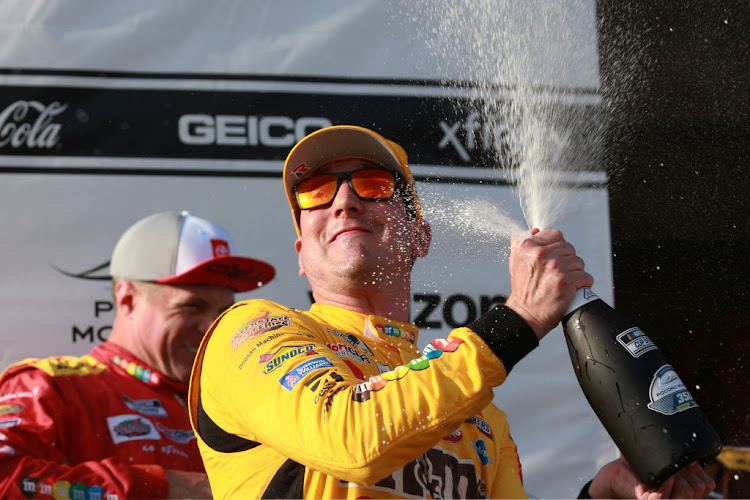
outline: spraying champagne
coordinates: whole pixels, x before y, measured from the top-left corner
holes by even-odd
[[[694,461],[707,465],[721,450],[720,439],[675,371],[655,344],[637,327],[614,310],[588,288],[581,288],[577,292],[562,322],[572,364],[584,394],[598,417],[641,481],[650,489],[656,489],[671,476]]]

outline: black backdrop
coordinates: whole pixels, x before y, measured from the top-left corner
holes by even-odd
[[[750,100],[750,2],[689,1],[671,2],[603,0],[597,3],[601,69],[606,118],[606,166],[610,176],[610,200],[616,309],[633,319],[661,346],[728,446],[750,446],[750,291]],[[732,481],[732,496],[748,498],[747,475]]]

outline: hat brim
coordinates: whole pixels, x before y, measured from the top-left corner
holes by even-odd
[[[157,283],[166,284],[189,285],[215,285],[230,288],[239,293],[254,290],[273,280],[276,272],[273,266],[263,261],[239,256],[225,256],[208,260],[178,275],[156,279]]]

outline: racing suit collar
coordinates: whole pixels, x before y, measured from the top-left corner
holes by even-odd
[[[418,338],[418,329],[414,324],[400,322],[379,316],[360,313],[336,306],[316,303],[310,307],[310,313],[324,320],[335,318],[336,324],[344,326],[350,331],[364,337],[373,338],[407,350],[414,349]]]
[[[120,370],[127,375],[132,376],[140,380],[145,384],[157,387],[169,388],[179,394],[187,394],[188,385],[186,384],[174,381],[168,378],[142,361],[126,349],[112,342],[107,341],[95,347],[91,353],[95,358],[116,370]]]

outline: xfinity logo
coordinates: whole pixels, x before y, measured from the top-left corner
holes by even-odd
[[[508,122],[492,121],[479,121],[480,113],[471,111],[464,120],[451,123],[440,121],[439,126],[443,133],[442,138],[438,144],[438,148],[443,149],[450,146],[457,152],[463,161],[468,162],[472,159],[471,152],[477,150],[484,152],[493,150],[497,152],[512,152],[518,148],[518,144],[512,144],[524,138],[518,135],[529,132],[521,127]],[[569,146],[572,133],[572,129],[568,128],[562,131],[555,130],[550,126],[534,125],[539,129],[538,134],[545,136],[539,139],[544,141],[553,158],[558,158],[564,149]],[[527,124],[525,128],[532,126]]]
[[[50,149],[57,145],[60,139],[60,133],[61,127],[59,123],[53,123],[53,119],[66,110],[67,104],[63,105],[57,102],[45,105],[37,101],[27,101],[19,100],[6,107],[0,114],[0,148],[8,146],[15,148],[25,147],[29,148]]]
[[[330,126],[332,122],[328,119],[323,117],[302,117],[295,119],[285,116],[225,115],[188,114],[180,116],[178,123],[178,133],[179,139],[183,144],[192,145],[249,146],[260,146],[289,148],[313,131]]]
[[[480,148],[484,151],[489,151],[493,146],[499,151],[510,129],[508,125],[495,122],[486,122],[482,123],[478,122],[479,113],[473,112],[466,116],[466,120],[449,124],[442,120],[439,125],[444,135],[437,146],[442,149],[449,145],[453,147],[463,160],[469,162],[471,158],[470,151]],[[479,140],[477,140],[477,132],[479,132]]]

